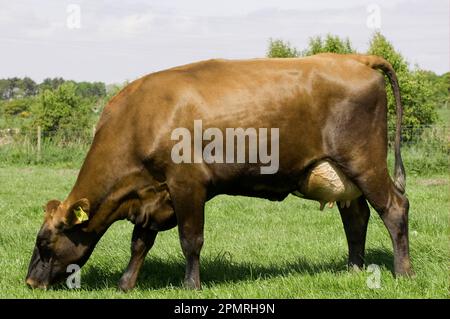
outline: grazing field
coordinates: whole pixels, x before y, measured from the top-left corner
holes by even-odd
[[[290,196],[282,203],[252,198],[220,196],[208,202],[206,210],[205,243],[202,253],[201,275],[203,291],[186,291],[181,285],[184,274],[184,261],[178,241],[176,229],[159,234],[155,243],[146,260],[135,290],[128,293],[117,292],[116,284],[128,261],[132,224],[126,221],[115,223],[102,239],[88,262],[82,269],[81,288],[71,290],[62,284],[47,291],[27,289],[24,281],[36,234],[43,219],[43,205],[51,198],[63,199],[70,190],[76,177],[77,170],[35,166],[30,168],[9,167],[0,168],[0,286],[0,298],[449,298],[449,191],[448,176],[445,172],[424,176],[409,175],[407,193],[410,200],[410,228],[411,254],[416,277],[412,279],[401,278],[395,279],[392,274],[392,247],[387,231],[376,213],[372,211],[366,247],[366,264],[378,264],[381,268],[380,289],[371,289],[365,282],[374,274],[367,272],[349,272],[346,268],[347,244],[337,208],[319,211],[319,204]]]

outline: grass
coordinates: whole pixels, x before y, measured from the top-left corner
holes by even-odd
[[[0,145],[0,163],[4,166],[11,166],[15,167],[20,166],[38,166],[58,168],[77,168],[81,166],[88,150],[90,145],[90,140],[75,140],[70,143],[59,143],[53,140],[43,139],[41,149],[39,156],[37,150],[36,141],[30,141],[31,139],[27,136],[29,138],[24,138],[5,145]]]
[[[24,281],[35,238],[43,217],[42,205],[51,198],[63,199],[72,187],[77,171],[72,169],[36,167],[0,167],[0,265],[2,272],[0,279],[0,298],[449,298],[449,181],[446,172],[425,177],[410,176],[407,189],[411,206],[410,215],[411,251],[412,261],[417,275],[414,279],[394,278],[392,274],[392,246],[387,232],[379,217],[373,211],[369,225],[366,249],[366,262],[381,266],[381,289],[369,289],[366,282],[371,274],[367,272],[349,272],[346,268],[347,246],[337,207],[319,212],[319,204],[290,196],[281,203],[252,198],[220,196],[208,202],[206,210],[205,240],[201,263],[202,291],[190,291],[183,289],[181,284],[184,273],[184,261],[179,244],[176,229],[160,233],[153,248],[147,257],[136,289],[128,293],[117,292],[116,284],[128,261],[132,224],[122,221],[115,223],[102,239],[88,262],[82,270],[81,289],[70,290],[61,285],[46,291],[27,289]]]
[[[438,122],[442,123],[445,125],[449,125],[450,121],[450,106],[445,107],[445,106],[442,107],[437,109],[438,117]]]
[[[63,168],[80,168],[91,143],[91,132],[77,131],[73,134],[69,131],[62,132],[50,138],[42,138],[41,153],[37,151],[36,131],[28,130],[14,136],[0,137],[0,162],[3,167],[26,167],[30,166],[49,167],[58,169]],[[421,175],[425,172],[429,174],[437,174],[447,170],[449,164],[450,144],[450,134],[448,124],[450,116],[450,109],[443,107],[438,110],[439,117],[435,125],[421,129],[416,129],[410,134],[417,134],[412,141],[404,141],[401,149],[408,175]],[[393,151],[391,148],[388,153],[389,167],[393,167]]]

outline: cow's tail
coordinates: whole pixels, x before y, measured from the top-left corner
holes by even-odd
[[[365,64],[374,69],[381,69],[389,79],[395,100],[396,106],[396,121],[395,146],[394,182],[399,191],[403,193],[405,192],[406,182],[406,176],[400,150],[401,146],[401,128],[403,112],[403,106],[402,106],[400,90],[396,74],[391,64],[381,57],[373,55],[352,55],[355,59]]]

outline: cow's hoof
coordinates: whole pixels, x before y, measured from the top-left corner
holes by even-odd
[[[415,272],[410,268],[410,269],[400,271],[396,271],[395,273],[395,277],[410,278],[415,278],[416,276]]]
[[[128,280],[122,279],[122,277],[119,281],[118,285],[118,289],[123,292],[127,292],[131,290],[136,286]]]
[[[348,269],[350,272],[357,273],[361,272],[363,270],[363,266],[360,266],[356,264],[351,263],[349,264],[348,265]]]
[[[396,262],[394,265],[395,275],[397,277],[402,277],[413,278],[415,277],[415,273],[412,268],[410,260],[405,258],[405,259],[400,262]]]
[[[200,283],[196,283],[195,280],[191,279],[185,279],[184,282],[184,287],[185,289],[194,290],[200,290],[201,288],[201,287]]]

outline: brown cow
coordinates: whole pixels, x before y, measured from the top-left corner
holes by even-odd
[[[44,288],[64,277],[69,264],[84,265],[98,241],[112,223],[120,219],[127,219],[135,224],[132,237],[130,262],[118,285],[123,291],[133,288],[144,259],[159,232],[178,225],[181,246],[186,259],[185,287],[200,288],[199,257],[203,243],[204,207],[206,201],[218,194],[254,196],[280,201],[291,193],[322,202],[338,201],[349,248],[349,266],[363,267],[365,241],[369,212],[368,201],[380,215],[393,241],[395,273],[412,275],[408,244],[408,199],[404,196],[405,174],[400,153],[400,144],[402,109],[397,78],[390,64],[378,56],[322,54],[305,58],[244,60],[240,61],[212,60],[182,66],[148,75],[131,83],[112,99],[105,109],[97,126],[95,137],[72,190],[63,202],[54,200],[47,203],[45,220],[38,234],[26,281],[29,286]],[[174,129],[182,127],[194,131],[193,121],[201,119],[204,127],[217,128],[223,131],[227,128],[279,128],[279,168],[274,174],[261,174],[262,162],[252,163],[175,163],[170,155],[175,142],[170,137]],[[384,76],[375,69],[381,69],[389,78],[396,101],[397,122],[395,141],[395,182],[390,179],[387,166],[387,105]],[[88,220],[77,218],[80,212],[87,212]]]

